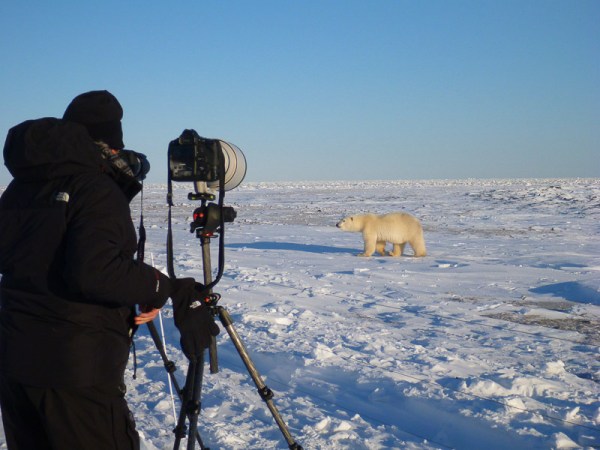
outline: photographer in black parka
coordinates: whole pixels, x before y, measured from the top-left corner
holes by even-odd
[[[123,112],[118,100],[108,91],[92,91],[77,96],[69,105],[62,119],[44,118],[21,123],[9,131],[4,148],[5,164],[14,178],[0,198],[0,397],[5,434],[9,450],[138,449],[140,444],[133,420],[125,400],[124,376],[133,332],[137,326],[152,320],[168,298],[172,298],[182,338],[204,349],[218,329],[206,307],[194,308],[193,314],[186,313],[202,287],[191,278],[172,280],[150,266],[135,260],[136,234],[131,218],[129,203],[142,187],[118,152],[123,148],[121,121]]]

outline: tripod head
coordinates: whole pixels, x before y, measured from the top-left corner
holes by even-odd
[[[203,200],[203,205],[193,211],[193,220],[190,225],[190,232],[195,233],[198,238],[206,237],[211,238],[222,229],[222,222],[233,222],[237,215],[236,211],[231,207],[220,206],[214,203],[206,204]]]

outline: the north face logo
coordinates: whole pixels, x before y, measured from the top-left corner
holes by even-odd
[[[58,192],[55,197],[55,201],[59,201],[63,202],[68,203],[69,199],[69,194],[66,192]]]

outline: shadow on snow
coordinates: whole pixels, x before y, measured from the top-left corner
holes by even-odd
[[[226,244],[225,247],[233,249],[247,249],[268,250],[299,251],[313,253],[356,253],[362,249],[354,248],[347,248],[328,246],[309,244],[304,244],[284,242],[256,242],[254,243],[246,243]]]
[[[530,289],[531,292],[538,294],[545,294],[566,299],[566,300],[578,303],[600,305],[600,293],[598,290],[577,281],[570,282],[564,282],[542,286]]]

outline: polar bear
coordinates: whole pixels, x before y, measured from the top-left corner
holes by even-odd
[[[372,255],[375,250],[382,255],[385,255],[386,242],[393,243],[393,251],[389,252],[389,256],[401,256],[407,242],[412,248],[416,257],[426,256],[426,250],[421,223],[418,219],[407,213],[390,213],[385,215],[365,214],[346,217],[335,225],[342,230],[353,232],[362,232],[364,241],[364,252],[357,255],[368,257]]]

